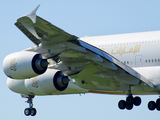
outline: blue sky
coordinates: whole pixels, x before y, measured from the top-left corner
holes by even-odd
[[[14,119],[21,119],[25,120],[29,119],[44,120],[52,120],[50,119],[59,120],[83,120],[87,119],[94,120],[103,120],[110,119],[114,120],[121,119],[125,120],[146,119],[144,120],[158,119],[160,112],[156,111],[148,111],[147,105],[150,100],[156,100],[158,97],[158,95],[141,96],[142,100],[142,104],[138,107],[134,107],[132,111],[123,110],[119,110],[117,105],[119,100],[127,98],[126,96],[114,95],[101,95],[95,94],[75,95],[53,96],[39,96],[35,97],[34,102],[34,106],[38,111],[36,117],[27,117],[23,114],[23,110],[29,105],[25,103],[26,99],[20,97],[20,95],[9,90],[6,84],[6,80],[7,78],[4,74],[2,68],[2,63],[5,56],[13,52],[20,51],[34,45],[23,33],[14,26],[14,24],[18,18],[29,13],[29,12],[39,4],[41,5],[36,14],[69,33],[75,35],[79,37],[88,36],[104,35],[137,32],[151,31],[160,30],[160,0],[136,0],[132,1],[126,0],[62,0],[48,0],[44,1],[40,0],[29,0],[25,1],[17,0],[12,1],[6,0],[1,2],[0,6],[1,24],[0,31],[1,35],[0,54],[0,64],[1,62],[0,74],[1,78],[0,83],[0,96],[1,94],[0,100],[1,106],[0,115],[0,119],[4,119],[9,120]]]

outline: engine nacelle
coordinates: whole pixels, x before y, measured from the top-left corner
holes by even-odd
[[[69,81],[68,77],[63,75],[64,74],[60,71],[53,69],[49,69],[43,74],[29,79],[21,80],[17,80],[8,78],[7,83],[8,87],[13,91],[19,93],[25,94],[44,95],[48,95],[53,94],[57,92],[63,91],[68,87]]]
[[[48,69],[45,73],[36,77],[30,79],[26,79],[25,81],[25,85],[27,89],[30,93],[39,94],[46,94],[44,95],[49,94],[47,95],[51,94],[52,94],[56,92],[65,90],[68,86],[69,80],[67,76],[64,76],[62,72],[54,69]]]
[[[6,57],[5,58],[3,62],[3,69],[6,75],[11,78],[18,79],[24,79],[34,77],[38,75],[40,75],[44,73],[47,69],[48,64],[47,59],[42,59],[42,57],[41,55],[34,52],[24,51],[20,52],[13,53],[11,54]]]

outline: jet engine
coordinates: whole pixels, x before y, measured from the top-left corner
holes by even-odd
[[[21,52],[11,53],[13,54],[11,54],[6,57],[5,58],[3,62],[3,68],[4,72],[8,77],[16,79],[25,79],[37,76],[38,75],[40,75],[44,73],[47,69],[48,64],[47,59],[43,59],[42,57],[43,56],[34,52],[24,51]]]
[[[25,94],[40,95],[48,95],[52,94],[56,92],[63,91],[68,87],[69,82],[69,78],[66,76],[60,71],[53,69],[47,69],[47,70],[44,74],[28,79],[23,80],[19,80],[8,78],[7,83],[8,87],[13,91],[19,93]]]

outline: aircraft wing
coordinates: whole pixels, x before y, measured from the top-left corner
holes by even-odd
[[[19,18],[15,24],[31,41],[37,45],[41,44],[39,43],[46,44],[54,44],[64,42],[69,40],[73,40],[78,38],[77,37],[73,35],[71,35],[59,28],[55,26],[43,19],[38,16],[36,16],[36,10],[37,10],[39,6],[38,6],[26,16]]]
[[[77,37],[66,32],[43,19],[36,15],[36,11],[38,7],[26,16],[19,18],[15,24],[33,43],[41,47],[38,49],[47,49],[48,52],[44,54],[46,58],[51,58],[57,61],[57,65],[50,68],[55,68],[60,70],[64,72],[65,74],[70,76],[74,80],[75,80],[78,85],[83,88],[95,90],[112,90],[112,91],[121,89],[123,92],[123,86],[128,85],[135,85],[146,84],[152,88],[155,89],[154,85],[148,80],[130,67],[122,63],[118,60],[109,54],[104,51],[81,40]]]

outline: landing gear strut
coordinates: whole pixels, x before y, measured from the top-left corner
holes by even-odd
[[[24,110],[24,114],[27,116],[32,115],[30,116],[35,116],[37,111],[35,110],[37,109],[33,108],[33,101],[32,103],[34,96],[29,95],[29,97],[26,97],[29,99],[25,102],[29,103],[29,108],[27,108]]]

